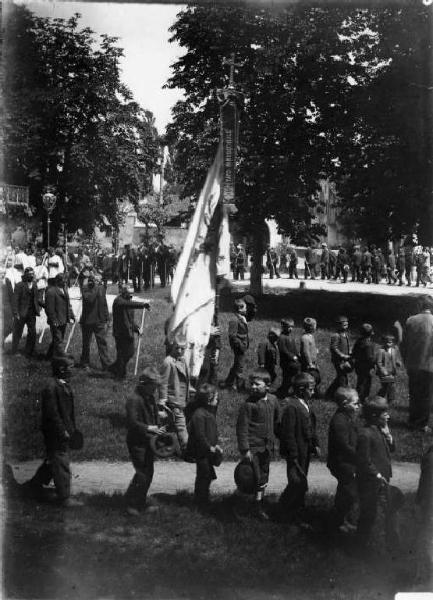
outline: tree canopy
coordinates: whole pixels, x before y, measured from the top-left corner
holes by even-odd
[[[351,223],[351,233],[379,239],[411,229],[420,221],[432,196],[429,178],[431,153],[412,152],[424,134],[422,126],[413,124],[410,115],[414,105],[425,105],[425,74],[413,68],[422,53],[422,44],[431,43],[426,30],[430,12],[423,6],[368,9],[330,6],[321,8],[300,6],[260,9],[238,6],[190,6],[180,13],[172,29],[173,37],[187,51],[174,65],[167,86],[183,88],[186,97],[173,108],[173,121],[168,127],[166,136],[175,149],[175,164],[186,194],[198,193],[216,150],[219,137],[219,108],[216,89],[228,84],[228,70],[222,62],[234,51],[236,58],[235,82],[244,95],[244,105],[241,117],[236,194],[240,221],[253,232],[264,218],[275,218],[281,229],[299,242],[318,232],[312,217],[320,209],[316,195],[319,178],[329,178],[336,182],[344,218]],[[405,91],[414,82],[411,93],[400,94],[399,89],[405,81]],[[423,137],[423,148],[429,146]]]
[[[140,194],[149,189],[158,154],[158,138],[152,114],[134,102],[131,92],[120,80],[119,60],[123,52],[116,44],[116,39],[103,34],[97,40],[90,28],[80,28],[80,15],[76,14],[68,20],[39,18],[22,6],[12,6],[7,21],[7,37],[5,47],[4,112],[5,179],[10,183],[30,186],[30,201],[41,218],[44,214],[41,196],[48,185],[57,194],[57,206],[52,217],[55,229],[63,218],[72,232],[79,228],[89,232],[96,224],[117,224],[119,217],[119,201],[128,200],[136,206]]]

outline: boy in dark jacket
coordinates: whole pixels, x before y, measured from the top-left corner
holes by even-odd
[[[376,357],[376,366],[378,375],[381,383],[381,387],[378,393],[380,397],[385,397],[390,404],[394,402],[396,393],[395,379],[397,372],[397,368],[401,366],[401,364],[397,358],[397,350],[395,346],[395,336],[387,334],[383,336],[383,345],[379,350]]]
[[[240,391],[244,390],[245,384],[243,373],[246,352],[249,346],[248,324],[246,317],[247,307],[245,301],[237,299],[234,303],[234,307],[235,317],[229,321],[228,330],[229,343],[233,353],[233,364],[225,381],[221,386],[235,390]]]
[[[342,532],[347,533],[356,530],[353,513],[358,499],[356,476],[356,470],[357,462],[356,451],[358,432],[356,417],[359,407],[358,395],[355,389],[341,387],[336,390],[335,397],[338,407],[332,418],[329,426],[328,441],[328,458],[327,465],[331,473],[338,481],[337,489],[334,501],[334,508],[335,524]]]
[[[347,317],[343,316],[339,316],[336,321],[337,327],[337,331],[331,335],[330,346],[331,360],[335,369],[336,373],[335,379],[328,388],[326,395],[328,399],[333,400],[335,391],[339,387],[347,387],[349,383],[348,374],[352,369],[350,361],[351,354],[350,343],[348,332],[349,323]]]
[[[376,519],[379,507],[383,508],[385,515],[386,536],[388,545],[395,544],[398,536],[396,531],[395,514],[389,502],[389,483],[392,476],[391,458],[390,454],[394,449],[393,438],[388,426],[389,417],[388,404],[384,398],[377,396],[364,405],[363,414],[367,423],[359,432],[356,452],[357,458],[357,474],[360,509],[360,513],[357,530],[360,542],[366,545],[370,538]]]
[[[282,371],[282,382],[277,395],[282,398],[286,397],[288,395],[290,386],[292,382],[293,377],[299,373],[300,369],[300,365],[299,354],[295,339],[292,333],[294,327],[294,323],[293,319],[281,319],[281,333],[278,340],[278,345],[280,360],[280,367]]]
[[[216,412],[218,401],[218,394],[215,386],[208,384],[202,384],[197,391],[194,402],[195,409],[190,418],[188,425],[188,434],[187,455],[196,461],[196,476],[194,492],[195,501],[200,508],[206,508],[209,504],[209,491],[211,482],[217,478],[214,467],[221,459],[222,451],[218,444],[218,435],[216,417]]]
[[[24,492],[37,496],[43,495],[44,488],[53,480],[56,489],[57,501],[63,506],[67,507],[82,506],[81,502],[70,498],[71,478],[69,451],[69,442],[77,430],[75,422],[73,393],[69,383],[74,362],[68,355],[52,358],[52,366],[53,378],[42,392],[42,418],[41,427],[46,449],[46,458],[31,480],[22,485]]]
[[[305,501],[305,495],[308,489],[308,484],[307,480],[310,461],[312,455],[320,456],[320,450],[316,432],[316,417],[309,404],[315,389],[315,378],[306,373],[301,373],[293,379],[294,395],[288,399],[287,403],[282,413],[278,436],[280,440],[280,454],[287,462],[287,476],[288,484],[280,499],[280,505],[288,519],[299,519],[299,512],[303,509]]]
[[[269,374],[265,371],[257,371],[250,375],[251,394],[240,408],[236,428],[238,447],[242,458],[248,460],[252,463],[255,475],[256,485],[256,510],[258,517],[268,521],[268,517],[263,508],[263,500],[269,477],[269,471],[271,456],[274,447],[275,437],[279,423],[279,405],[277,399],[268,393],[270,380]]]
[[[155,368],[149,367],[144,369],[134,392],[127,398],[126,405],[127,428],[128,428],[126,441],[131,459],[136,472],[124,496],[127,504],[127,513],[133,516],[137,516],[141,510],[146,510],[146,502],[147,494],[153,478],[154,470],[154,454],[150,446],[150,440],[153,435],[164,433],[165,429],[160,427],[160,415],[157,405],[157,397],[160,380],[159,372]],[[149,505],[148,510],[153,510]]]
[[[278,357],[279,353],[278,348],[279,331],[274,328],[271,328],[268,333],[268,340],[265,342],[261,342],[258,347],[258,361],[259,369],[264,369],[268,371],[271,383],[273,383],[277,376],[276,369],[278,362]]]
[[[363,404],[370,393],[372,381],[372,374],[375,366],[376,354],[376,345],[373,341],[373,337],[374,333],[372,325],[368,323],[364,323],[361,327],[360,331],[361,337],[356,340],[352,352],[352,361],[357,378],[356,388],[361,402]]]

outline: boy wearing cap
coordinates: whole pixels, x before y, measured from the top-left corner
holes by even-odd
[[[395,346],[395,337],[390,334],[383,335],[383,344],[377,353],[376,364],[377,371],[381,385],[379,392],[378,391],[379,396],[386,398],[389,404],[394,403],[396,392],[395,379],[397,372],[397,368],[401,366],[401,364],[397,359],[397,350]]]
[[[127,398],[126,405],[127,428],[128,428],[126,441],[131,460],[135,470],[135,474],[124,496],[127,504],[127,512],[132,516],[138,515],[140,510],[146,510],[146,498],[154,475],[154,454],[150,446],[150,437],[166,432],[160,425],[160,417],[157,405],[157,397],[160,378],[157,370],[153,367],[146,367],[139,379],[135,391]],[[147,507],[149,511],[152,507]]]
[[[351,355],[349,338],[348,333],[348,318],[344,316],[337,317],[337,331],[331,335],[330,347],[331,359],[336,372],[336,377],[327,390],[326,395],[328,399],[333,400],[335,391],[339,387],[347,387],[349,383],[348,378],[348,373],[352,368],[350,361]]]
[[[315,389],[315,379],[307,373],[301,373],[293,379],[294,395],[289,398],[282,412],[278,436],[280,440],[280,454],[286,460],[288,484],[280,498],[280,504],[287,518],[298,518],[300,510],[305,506],[305,495],[308,489],[307,479],[310,460],[312,455],[320,456],[320,450],[316,432],[316,417],[309,404]]]
[[[276,369],[278,362],[278,357],[279,353],[278,346],[279,332],[276,328],[271,328],[268,333],[268,340],[265,342],[261,342],[258,347],[258,363],[259,369],[263,369],[267,370],[270,376],[270,382],[273,383],[277,376]]]
[[[198,389],[194,401],[194,410],[191,415],[188,425],[188,434],[187,455],[196,461],[196,475],[194,493],[195,500],[199,508],[206,509],[209,504],[209,492],[211,482],[217,478],[214,467],[222,460],[222,451],[218,443],[218,434],[216,418],[216,413],[218,402],[218,393],[216,387],[210,384],[203,384]]]
[[[249,322],[253,320],[256,314],[258,309],[257,304],[253,296],[249,295],[245,295],[242,299],[244,301],[246,305],[246,312],[245,317],[247,322]]]
[[[142,331],[135,321],[134,315],[134,311],[138,309],[143,309],[150,310],[149,303],[132,301],[133,290],[126,284],[122,284],[120,293],[115,299],[113,303],[112,313],[113,325],[113,335],[115,339],[116,349],[116,360],[108,368],[118,380],[126,377],[127,364],[134,354],[134,334],[142,335]]]
[[[187,345],[187,339],[183,336],[177,333],[170,348],[170,352],[164,359],[160,373],[161,378],[160,395],[159,403],[163,405],[167,405],[173,414],[175,426],[181,451],[185,450],[188,439],[185,416],[184,410],[189,400],[189,395],[191,390],[189,369],[186,361],[184,355]]]
[[[301,366],[300,368],[299,354],[295,339],[292,333],[295,325],[293,319],[281,319],[281,332],[278,341],[278,345],[280,360],[280,367],[282,371],[282,382],[277,395],[282,398],[286,397],[288,395],[290,386],[292,382],[293,377],[299,373]]]
[[[374,333],[372,325],[368,323],[364,323],[361,327],[360,332],[361,336],[355,342],[352,352],[352,360],[357,378],[356,389],[358,393],[361,403],[364,403],[366,399],[370,394],[372,379],[372,374],[375,367],[376,359],[376,345],[373,341],[373,337]]]
[[[315,393],[317,396],[318,387],[321,381],[321,377],[317,362],[318,350],[315,341],[314,334],[317,328],[317,322],[314,318],[308,317],[303,320],[304,329],[304,333],[301,337],[300,342],[300,361],[301,371],[310,374],[315,379],[316,385],[316,389]]]
[[[360,510],[357,532],[361,542],[365,544],[369,541],[376,519],[379,506],[383,506],[386,520],[386,531],[388,542],[395,536],[395,516],[388,503],[388,485],[392,476],[391,453],[394,449],[394,441],[388,426],[389,417],[387,400],[378,396],[364,405],[363,413],[366,422],[364,427],[360,428],[356,450],[357,458],[357,473]]]
[[[69,450],[69,441],[77,430],[75,421],[73,393],[69,383],[72,373],[73,360],[68,356],[61,356],[52,358],[52,368],[53,378],[42,392],[41,415],[41,427],[46,449],[46,458],[31,480],[23,484],[23,490],[33,496],[39,497],[44,494],[44,489],[53,479],[58,502],[64,507],[81,506],[82,502],[70,499],[71,477]]]
[[[247,306],[244,300],[237,299],[234,303],[235,314],[235,318],[229,321],[228,330],[229,343],[233,353],[233,364],[223,386],[238,391],[244,390],[245,384],[243,373],[246,352],[249,346],[248,324],[246,317]]]
[[[340,387],[336,390],[335,399],[338,407],[330,422],[328,436],[328,456],[327,465],[332,475],[337,479],[338,483],[334,503],[334,510],[335,524],[342,532],[347,533],[356,530],[353,513],[358,501],[358,494],[356,476],[357,457],[356,452],[358,435],[357,414],[359,410],[359,400],[357,392],[353,389]]]
[[[275,440],[275,435],[278,429],[280,411],[277,399],[272,395],[268,393],[270,380],[269,374],[264,371],[256,371],[250,375],[251,392],[246,401],[240,406],[236,427],[238,446],[242,458],[250,461],[253,466],[256,484],[255,495],[257,516],[267,521],[268,517],[263,508],[263,501],[266,487],[268,482],[270,462]]]

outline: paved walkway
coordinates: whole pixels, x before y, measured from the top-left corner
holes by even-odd
[[[131,463],[93,461],[72,464],[72,494],[82,493],[86,494],[124,492],[133,476],[134,471]],[[166,493],[173,494],[182,490],[193,492],[195,473],[195,465],[187,463],[170,461],[158,461],[155,466],[155,474],[150,493]],[[393,473],[392,483],[405,492],[416,491],[419,475],[419,465],[414,463],[401,462],[393,464]],[[334,494],[336,486],[336,481],[330,474],[324,463],[313,462],[310,468],[309,479],[309,491]],[[212,485],[212,493],[217,494],[224,494],[231,493],[235,488],[233,474],[236,463],[229,460],[216,469],[218,478]],[[283,490],[286,480],[286,463],[281,461],[271,464],[270,480],[268,491],[272,493],[279,493]],[[41,461],[30,461],[12,465],[17,480],[21,483],[28,479],[32,476],[39,465]]]
[[[433,295],[433,288],[430,283],[428,288],[402,285],[404,286],[392,285],[390,286],[385,283],[375,284],[369,284],[353,282],[343,283],[318,279],[313,280],[295,279],[289,279],[288,275],[284,274],[278,279],[269,279],[269,276],[265,275],[262,280],[264,290],[282,290],[299,289],[301,282],[305,284],[305,288],[313,290],[323,290],[337,292],[353,292],[375,294],[394,296],[428,294]],[[249,288],[249,273],[246,273],[244,281],[230,281],[235,288]]]

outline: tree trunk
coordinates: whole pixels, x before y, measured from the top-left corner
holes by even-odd
[[[250,291],[253,296],[259,296],[263,294],[262,282],[262,278],[264,246],[264,242],[261,227],[257,227],[252,238],[252,260],[250,278]]]

